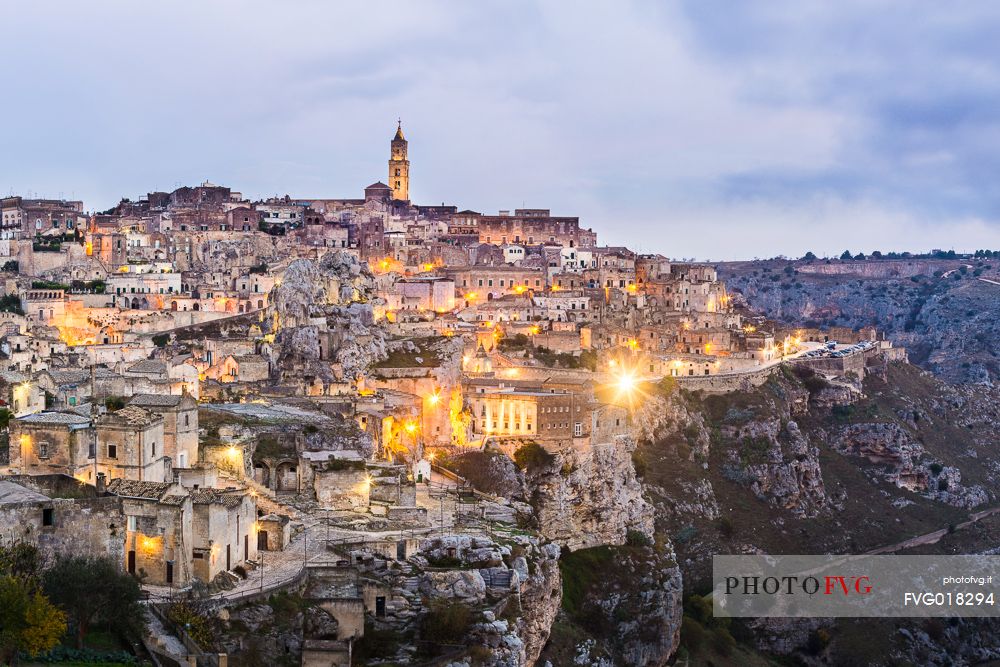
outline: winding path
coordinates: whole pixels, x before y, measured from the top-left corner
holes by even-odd
[[[937,543],[943,537],[948,533],[948,529],[945,528],[907,539],[897,543],[872,550],[864,553],[867,555],[875,555],[893,553],[897,551],[918,546]],[[991,516],[1000,512],[1000,507],[996,507],[971,514],[969,520],[960,523],[955,526],[955,530],[965,528],[975,523],[984,518]]]

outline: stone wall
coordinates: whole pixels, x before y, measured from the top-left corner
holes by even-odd
[[[107,557],[121,565],[124,561],[125,534],[124,519],[118,498],[101,498],[67,499],[54,498],[48,501],[14,506],[0,506],[0,537],[3,541],[22,540],[37,546],[45,560],[71,556]],[[45,510],[51,510],[51,525],[44,525]]]

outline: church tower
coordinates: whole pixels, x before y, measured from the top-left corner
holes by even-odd
[[[402,132],[400,120],[394,137],[391,142],[391,153],[389,163],[389,178],[388,182],[392,190],[392,198],[397,200],[408,201],[409,197],[408,191],[409,187],[409,162],[407,158],[407,143]]]

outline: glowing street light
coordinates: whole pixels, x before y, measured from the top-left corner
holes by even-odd
[[[433,406],[438,404],[440,400],[440,395],[437,391],[428,396],[428,402]]]
[[[630,394],[637,388],[637,381],[634,375],[631,371],[624,371],[617,376],[615,384],[622,394]]]

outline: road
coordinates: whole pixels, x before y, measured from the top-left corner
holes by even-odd
[[[866,555],[875,555],[893,553],[897,551],[918,546],[937,543],[943,537],[948,533],[948,528],[944,528],[921,535],[890,545],[865,552]],[[975,523],[984,518],[1000,512],[1000,507],[996,507],[971,514],[969,520],[956,525],[956,529],[963,529]]]

